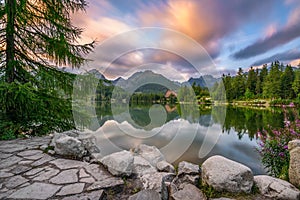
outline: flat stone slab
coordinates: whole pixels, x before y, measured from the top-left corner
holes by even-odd
[[[99,190],[95,191],[91,191],[93,192],[79,194],[66,197],[65,197],[61,200],[104,200],[106,199],[106,195],[104,191],[105,190]]]
[[[43,157],[36,161],[31,164],[31,165],[35,167],[38,166],[42,165],[50,161],[55,159],[55,158],[50,156],[46,154],[43,154]]]
[[[26,187],[20,189],[15,192],[8,197],[8,198],[21,199],[47,199],[53,196],[61,187],[62,186],[52,185],[54,184],[40,183],[36,182]]]
[[[62,188],[61,189],[56,195],[61,196],[69,195],[74,194],[78,194],[82,192],[84,188],[85,184],[83,183],[74,183],[76,184],[71,184],[67,185]]]
[[[64,171],[61,172],[56,176],[51,179],[50,180],[51,183],[58,184],[62,184],[73,183],[78,182],[78,177],[77,175],[78,169],[72,169]]]
[[[23,184],[24,183],[29,181],[23,177],[19,175],[18,176],[14,176],[9,179],[9,180],[4,183],[6,187],[7,188],[12,189],[18,186]]]
[[[19,156],[24,157],[31,156],[37,154],[42,154],[43,152],[39,150],[25,150],[27,151],[23,151],[17,154]]]
[[[32,179],[34,181],[42,181],[47,180],[51,178],[59,173],[59,170],[58,169],[48,168],[44,171],[40,172],[37,176]]]
[[[123,180],[119,178],[114,177],[112,178],[111,178],[100,181],[93,183],[89,188],[88,186],[87,191],[89,191],[101,189],[110,189],[117,190],[124,185],[124,181]]]
[[[7,168],[18,163],[18,162],[22,160],[23,159],[17,156],[13,156],[11,157],[10,157],[0,161],[0,169],[3,168]]]
[[[88,163],[86,163],[74,160],[62,159],[57,159],[50,162],[50,163],[55,165],[60,169],[64,170],[65,169],[78,168],[82,167],[86,165],[88,165]]]

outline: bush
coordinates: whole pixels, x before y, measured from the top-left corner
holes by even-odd
[[[267,169],[270,175],[286,180],[288,180],[289,159],[288,142],[294,139],[300,139],[300,121],[298,115],[294,109],[295,120],[291,122],[287,116],[287,111],[284,106],[284,127],[276,130],[269,127],[261,132],[258,132],[258,136],[260,140],[259,143],[259,151],[262,157],[262,163]]]

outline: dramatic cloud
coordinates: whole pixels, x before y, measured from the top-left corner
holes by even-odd
[[[277,60],[282,61],[280,62],[295,60],[300,58],[300,50],[298,49],[292,49],[292,50],[285,52],[276,54],[267,58],[260,60],[252,64],[253,66],[257,66],[265,64],[276,61]]]
[[[299,37],[300,37],[300,8],[296,8],[292,13],[289,18],[288,22],[286,26],[280,30],[276,31],[272,30],[272,34],[268,35],[270,36],[259,40],[245,48],[235,53],[233,56],[236,59],[244,59],[259,55],[264,53],[272,49],[281,45],[283,45]]]
[[[220,40],[228,34],[233,32],[241,25],[248,20],[257,19],[264,15],[266,15],[265,10],[272,7],[272,0],[262,1],[212,1],[208,0],[198,1],[189,0],[185,1],[180,1],[172,0],[165,3],[157,4],[146,4],[138,14],[141,20],[141,25],[146,26],[157,26],[170,28],[181,32],[191,37],[205,47],[205,48],[213,58],[217,56],[221,48]]]

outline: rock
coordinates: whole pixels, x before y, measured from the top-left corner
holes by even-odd
[[[135,150],[136,154],[137,153],[148,161],[149,161],[152,166],[156,167],[158,162],[161,161],[165,160],[164,156],[163,155],[155,146],[149,146],[144,144],[140,144]]]
[[[59,170],[58,169],[54,169],[49,167],[50,168],[46,168],[45,171],[43,171],[33,178],[33,181],[42,181],[47,180],[51,178],[59,173]]]
[[[59,174],[54,177],[50,179],[50,182],[56,184],[60,184],[73,183],[78,182],[78,179],[77,174],[78,170],[76,169],[71,169],[69,170],[63,171],[59,173]]]
[[[211,186],[218,191],[226,191],[234,193],[244,192],[250,194],[253,183],[253,175],[251,170],[247,167],[239,163],[230,160],[221,156],[214,156],[207,159],[202,165],[202,183]]]
[[[174,166],[167,162],[163,160],[164,161],[159,161],[156,166],[158,170],[158,171],[162,172],[166,172],[175,173],[175,169]]]
[[[140,177],[140,179],[143,185],[143,189],[147,189],[156,190],[157,192],[161,192],[162,188],[162,182],[165,181],[170,181],[170,182],[174,179],[175,175],[171,173],[161,172],[155,172],[157,173],[145,174]]]
[[[112,177],[101,181],[98,181],[94,183],[89,187],[88,186],[87,191],[90,191],[102,189],[109,189],[118,192],[122,189],[124,185],[124,181],[121,179],[116,177]]]
[[[290,155],[290,159],[289,174],[289,181],[294,185],[300,188],[300,140],[293,140],[288,143],[288,147]]]
[[[151,165],[147,160],[140,156],[134,156],[133,167],[133,173],[140,176],[141,175],[148,173],[154,173],[156,172],[156,168]]]
[[[259,189],[260,193],[265,196],[273,199],[296,200],[300,199],[300,191],[294,186],[286,181],[269,176],[263,175],[258,175],[260,176],[255,176],[254,179],[256,185]]]
[[[88,178],[82,178],[81,177],[80,182],[85,183],[94,183],[95,181],[95,179],[91,177],[86,177]]]
[[[143,190],[129,197],[128,200],[159,200],[160,198],[160,197],[159,193],[154,190]]]
[[[54,185],[50,184],[34,182],[33,184],[26,187],[20,189],[15,192],[8,197],[8,198],[17,199],[47,199],[53,196],[61,187],[61,186]]]
[[[87,173],[88,173],[92,176],[98,181],[101,181],[106,179],[109,178],[113,177],[110,173],[100,167],[99,164],[92,164],[88,165],[84,167]]]
[[[45,151],[49,146],[46,144],[44,144],[40,146],[39,149],[43,151]]]
[[[199,174],[200,170],[199,165],[194,164],[184,161],[183,161],[178,164],[178,176],[183,175],[181,174],[197,175]]]
[[[44,164],[52,160],[54,160],[54,158],[46,154],[43,154],[42,153],[43,157],[36,161],[30,164],[34,167],[36,167]]]
[[[85,184],[83,183],[74,183],[76,184],[71,184],[67,185],[62,188],[61,189],[57,194],[59,196],[63,196],[73,194],[78,194],[82,192],[84,188]]]
[[[25,172],[30,170],[31,168],[27,166],[21,165],[17,165],[17,166],[10,171],[10,172],[15,174],[16,175],[21,174]]]
[[[87,152],[84,148],[81,142],[76,138],[71,137],[66,135],[63,135],[55,141],[55,144],[54,149],[56,153],[56,154],[60,155],[69,156],[75,156],[80,158],[87,154]]]
[[[191,184],[184,184],[183,189],[178,191],[171,195],[171,199],[174,200],[205,200],[207,199],[205,195],[195,186]]]
[[[24,157],[31,156],[37,154],[42,154],[43,152],[39,150],[25,150],[27,151],[23,151],[17,154],[19,156]]]
[[[80,161],[65,159],[57,159],[50,162],[50,163],[55,165],[56,166],[60,169],[62,170],[67,169],[83,167],[84,166],[88,164]]]
[[[20,175],[12,177],[10,179],[5,181],[4,184],[6,188],[11,189],[12,189],[27,182],[28,182],[28,180]]]
[[[79,174],[79,178],[83,178],[90,177],[90,175],[86,173],[84,169],[80,169]]]
[[[0,164],[0,169],[3,168],[7,168],[18,163],[18,162],[22,160],[23,159],[17,156],[12,156],[10,157],[9,157],[5,159],[1,159]]]
[[[96,191],[91,191],[93,192],[79,194],[66,197],[65,197],[61,200],[106,200],[106,196],[107,196],[105,192],[103,191],[105,190],[98,190]]]
[[[71,156],[75,156],[81,158],[87,155],[90,155],[94,153],[98,153],[101,151],[100,150],[96,144],[96,137],[91,133],[81,132],[74,130],[70,130],[72,131],[68,131],[61,133],[55,133],[50,146],[54,146],[54,149],[56,153],[60,155]]]
[[[101,159],[100,161],[103,165],[107,167],[109,172],[113,175],[117,176],[121,176],[124,175],[129,176],[131,175],[133,170],[133,166],[134,158],[131,152],[125,150],[123,151],[114,153],[106,156]]]

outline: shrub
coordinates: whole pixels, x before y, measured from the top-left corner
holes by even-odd
[[[269,174],[276,177],[283,179],[288,180],[289,159],[288,142],[294,139],[300,139],[300,121],[298,115],[294,109],[293,112],[296,120],[291,121],[287,116],[287,111],[285,107],[283,107],[284,111],[284,127],[279,129],[273,129],[272,127],[268,127],[260,132],[257,133],[260,140],[259,143],[259,151],[262,157],[262,163],[267,169]],[[294,105],[290,103],[291,107]]]

